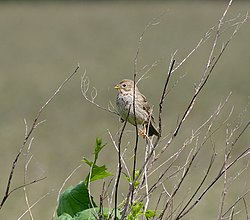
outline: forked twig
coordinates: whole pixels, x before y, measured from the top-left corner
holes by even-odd
[[[108,105],[108,108],[102,106],[95,102],[95,100],[97,96],[97,89],[94,87],[93,86],[91,93],[90,91],[90,96],[88,96],[89,89],[90,83],[88,76],[86,74],[86,69],[85,71],[81,78],[81,92],[82,94],[85,99],[86,100],[100,109],[108,112],[119,116],[119,114],[117,112],[110,109]]]
[[[30,206],[17,220],[19,220],[27,214],[30,210],[31,209],[36,205],[43,199],[49,195],[51,193],[49,192],[45,194],[36,201],[31,205]]]

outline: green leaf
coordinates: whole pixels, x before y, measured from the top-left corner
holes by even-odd
[[[59,205],[57,211],[57,215],[59,216],[65,213],[66,213],[73,217],[75,215],[79,212],[89,208],[92,207],[96,207],[96,205],[93,200],[92,196],[89,195],[88,190],[84,182],[81,181],[80,183],[73,187],[73,186],[70,187],[63,192],[60,196]]]
[[[89,173],[84,182],[88,188],[89,182],[91,182],[97,180],[103,179],[105,178],[114,175],[109,172],[107,172],[107,169],[105,165],[101,166],[97,166],[96,163],[99,154],[102,149],[105,145],[102,144],[102,142],[101,138],[96,138],[96,143],[94,151],[94,161],[89,161],[88,159],[84,158],[83,157],[83,162],[87,164],[91,168]]]
[[[64,213],[55,220],[96,220],[100,218],[101,219],[109,220],[114,218],[114,210],[109,208],[103,208],[101,215],[100,217],[100,212],[99,208],[91,208],[83,211],[79,212],[73,217],[66,213]],[[117,211],[117,218],[115,219],[119,220],[121,219],[121,215],[118,209]]]
[[[134,202],[132,206],[132,208],[130,214],[128,216],[128,220],[136,220],[145,213],[143,213],[144,205],[142,202]]]
[[[146,210],[145,215],[146,218],[149,219],[153,218],[153,217],[157,216],[157,215],[156,211],[152,210]]]
[[[107,177],[112,176],[113,174],[109,172],[107,172],[107,169],[105,165],[98,167],[100,166],[94,165],[92,168],[91,172],[91,176],[90,177],[90,172],[84,181],[87,186],[90,180],[90,182],[106,178]]]
[[[92,167],[93,163],[93,162],[88,160],[85,158],[83,158],[83,162],[84,162],[91,167]]]
[[[73,219],[69,214],[65,213],[64,213],[58,217],[57,218],[56,220],[73,220]]]
[[[133,181],[133,177],[132,176],[130,177],[125,173],[123,171],[123,174],[129,183],[132,183]],[[134,184],[134,189],[138,188],[137,187],[140,183],[140,182],[138,179]],[[135,173],[135,177],[136,179],[139,174],[139,170],[136,170]]]
[[[94,151],[95,159],[95,163],[97,159],[99,154],[102,149],[103,148],[107,145],[106,144],[102,144],[102,139],[100,138],[96,138],[96,143]]]
[[[73,220],[94,220],[99,219],[99,216],[100,212],[99,208],[92,208],[88,209],[78,213],[76,216],[76,219]],[[103,208],[103,213],[104,219],[114,219],[111,217],[114,217],[114,210],[107,208]],[[117,209],[117,219],[121,219],[121,216],[119,211]]]
[[[132,207],[132,211],[131,209],[133,216],[138,216],[142,214],[143,212],[144,204],[140,202],[140,203],[135,202]]]

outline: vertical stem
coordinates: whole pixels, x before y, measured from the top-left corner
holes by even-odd
[[[122,138],[127,122],[131,107],[131,104],[129,107],[128,113],[126,117],[126,121],[125,119],[124,124],[122,128],[121,132],[119,136],[118,143],[118,171],[115,187],[115,203],[114,220],[118,219],[117,218],[117,212],[118,196],[118,191],[120,178],[122,169],[121,152],[121,146]]]
[[[132,207],[133,201],[134,187],[136,176],[135,177],[136,169],[137,157],[138,141],[139,137],[138,133],[138,129],[136,117],[136,106],[135,99],[136,101],[135,85],[136,87],[135,83],[136,75],[137,71],[135,69],[134,77],[134,81],[133,98],[133,110],[135,125],[136,134],[135,141],[134,153],[133,162],[133,169],[132,178],[133,176],[132,183],[132,187],[131,198],[130,203]]]

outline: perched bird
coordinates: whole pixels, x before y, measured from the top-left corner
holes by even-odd
[[[152,114],[152,110],[144,95],[140,92],[136,85],[135,88],[135,94],[134,92],[134,80],[124,79],[113,88],[118,89],[118,93],[117,97],[116,102],[117,109],[122,121],[126,120],[130,123],[134,125],[143,125],[143,129],[141,133],[144,138],[148,133],[148,136],[159,135],[159,133],[155,127],[155,124],[154,119]],[[135,115],[134,113],[133,100],[133,96],[135,95]]]

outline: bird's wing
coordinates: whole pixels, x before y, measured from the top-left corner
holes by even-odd
[[[148,114],[149,116],[150,114],[151,120],[155,121],[154,120],[154,116],[153,118],[152,110],[150,106],[150,105],[146,99],[146,98],[142,93],[141,95],[141,99],[142,107]]]

